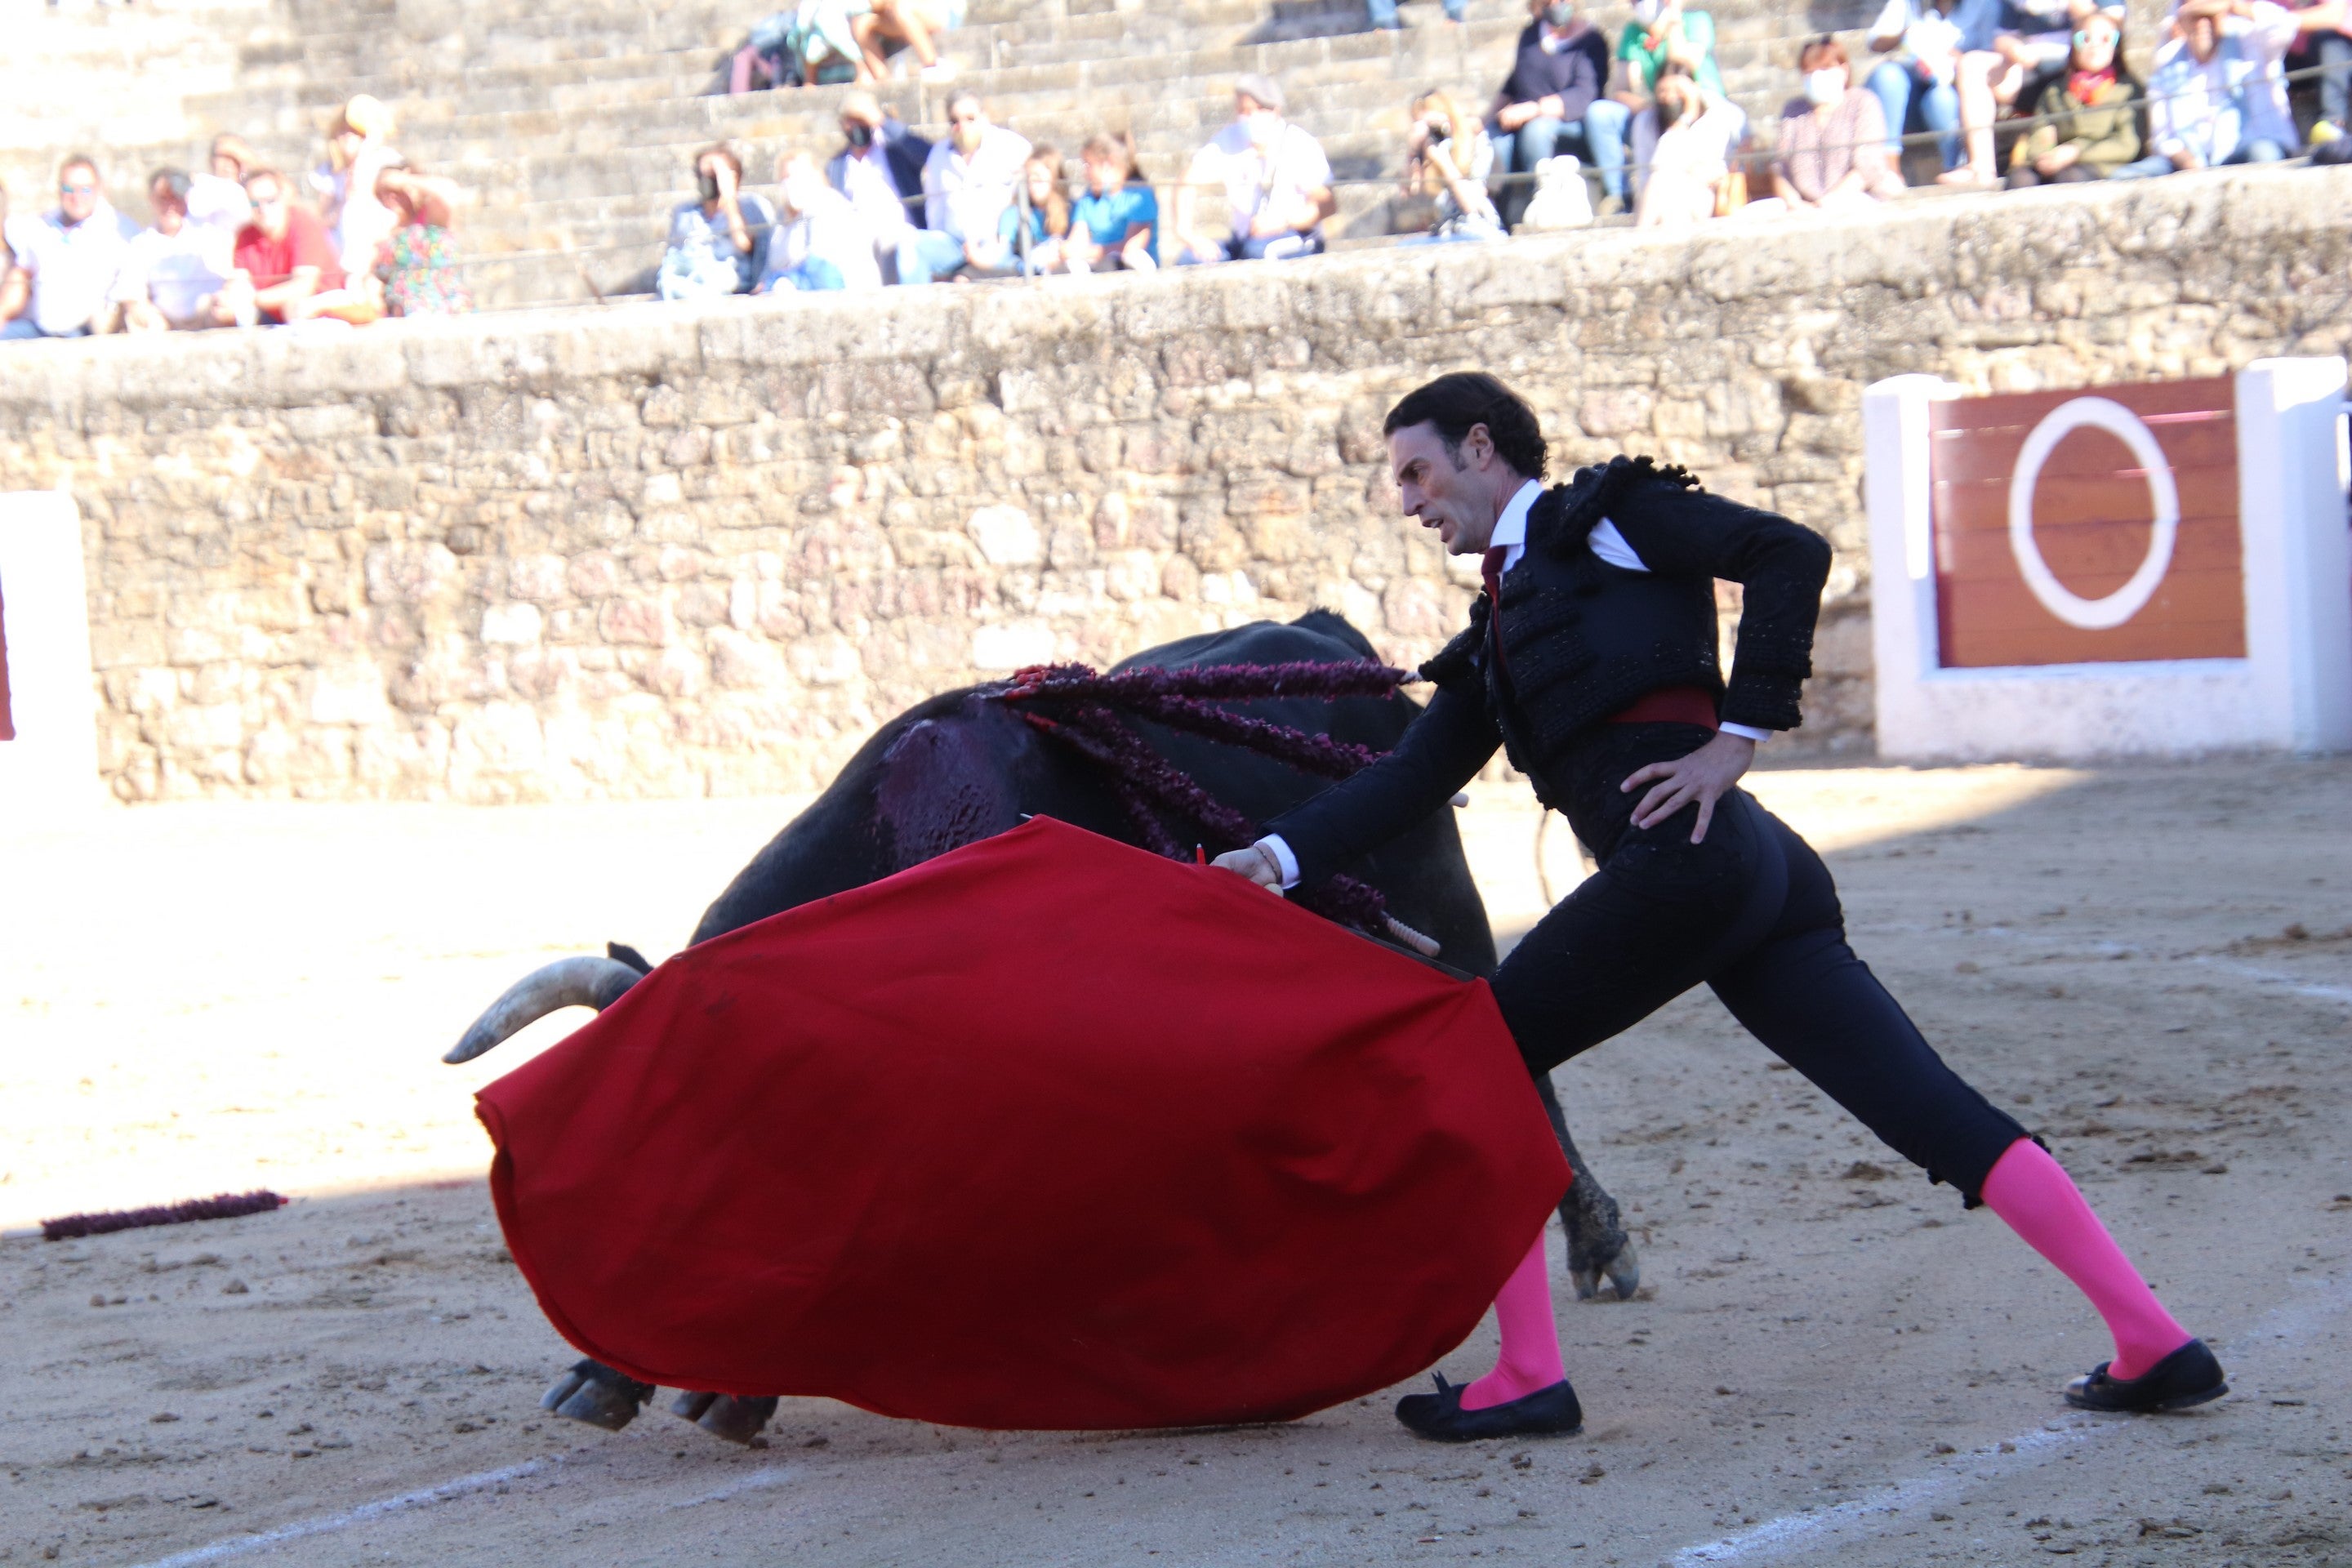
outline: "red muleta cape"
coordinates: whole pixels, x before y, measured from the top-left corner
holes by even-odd
[[[1286,1420],[1413,1376],[1465,1339],[1566,1187],[1570,1174],[1486,985],[1456,982],[1222,873],[1182,865],[1042,817],[879,882],[779,915],[677,953],[585,1027],[480,1091],[478,1110],[497,1146],[490,1185],[511,1251],[554,1325],[579,1350],[647,1383],[743,1394],[826,1395],[890,1416],[998,1428],[1120,1428]]]

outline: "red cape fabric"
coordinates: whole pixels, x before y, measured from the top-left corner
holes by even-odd
[[[828,1395],[888,1415],[982,1427],[1122,1428],[1289,1419],[1413,1376],[1465,1339],[1566,1187],[1570,1174],[1486,985],[1452,980],[1220,872],[1186,866],[1043,818],[866,887],[782,914],[678,953],[587,1026],[479,1092],[478,1110],[498,1147],[491,1185],[511,1251],[557,1329],[583,1352],[648,1383],[744,1394]]]

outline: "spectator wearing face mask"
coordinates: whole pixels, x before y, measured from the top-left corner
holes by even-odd
[[[2065,79],[2042,94],[2038,110],[2050,120],[2027,132],[2014,146],[2007,183],[2011,188],[2103,179],[2135,161],[2141,152],[2139,85],[2124,70],[2120,58],[2120,27],[2104,13],[2094,13],[2075,30]]]
[[[656,291],[665,301],[719,298],[749,289],[760,275],[760,247],[775,217],[765,199],[741,190],[742,162],[732,147],[721,142],[699,151],[695,159],[698,199],[681,204],[673,214],[667,245],[657,276]]]
[[[1463,113],[1448,94],[1433,90],[1412,100],[1404,183],[1407,196],[1430,202],[1434,215],[1427,231],[1412,236],[1406,243],[1482,240],[1502,237],[1505,230],[1486,187],[1496,158],[1492,142],[1477,121]]]
[[[1598,171],[1604,194],[1598,211],[1604,216],[1625,210],[1625,134],[1632,110],[1606,94],[1612,73],[1607,36],[1583,19],[1573,0],[1533,0],[1533,22],[1519,36],[1514,65],[1487,119],[1498,167],[1512,176],[1500,200],[1500,215],[1507,226],[1516,227],[1534,193],[1534,173],[1548,158],[1570,153]]]
[[[869,290],[882,286],[871,230],[848,199],[826,184],[808,153],[791,150],[781,156],[775,168],[782,190],[781,216],[767,245],[766,266],[754,291],[762,294],[793,291]]]
[[[1946,171],[1958,166],[1962,157],[1957,80],[1959,61],[1967,52],[1990,50],[2000,18],[1999,0],[1887,0],[1867,36],[1872,52],[1886,56],[1871,70],[1865,85],[1881,104],[1890,161],[1901,159],[1901,139],[1916,105],[1923,129],[1942,134],[1938,146]]]
[[[983,257],[993,249],[1003,212],[1015,202],[1015,189],[1032,149],[1026,138],[992,122],[978,94],[960,89],[947,101],[950,136],[933,146],[922,171],[928,227],[902,233],[896,260],[901,285],[919,285],[986,267]]]
[[[1729,160],[1745,129],[1745,117],[1735,106],[1701,86],[1687,67],[1670,62],[1661,72],[1653,105],[1633,121],[1633,144],[1637,180],[1636,227],[1670,226],[1696,222],[1713,216],[1729,173]]]
[[[826,183],[848,200],[870,235],[877,258],[895,281],[896,256],[904,237],[924,217],[923,171],[934,144],[911,131],[868,92],[857,90],[844,96],[838,116],[845,144],[825,165]]]
[[[2261,0],[2236,8],[2225,0],[2186,0],[2176,15],[2177,36],[2158,49],[2148,89],[2149,154],[2114,171],[2116,178],[2135,178],[2228,164],[2280,161],[2300,144],[2287,108],[2281,63],[2296,33],[2296,19],[2282,6]]]
[[[154,224],[131,240],[113,292],[123,331],[142,333],[226,325],[233,319],[220,308],[220,295],[232,270],[233,236],[190,220],[187,199],[193,182],[184,171],[164,168],[151,176],[148,197]]]
[[[1159,263],[1159,207],[1156,195],[1144,176],[1131,132],[1117,138],[1100,132],[1087,142],[1081,153],[1087,187],[1073,204],[1071,226],[1064,250],[1070,271],[1154,270]]]
[[[60,164],[58,178],[59,206],[37,217],[12,221],[6,239],[13,260],[0,290],[0,341],[53,337],[80,337],[102,329],[112,310],[111,297],[131,242],[133,226],[107,202],[94,160],[77,153]]]
[[[1235,83],[1235,119],[1194,155],[1177,196],[1175,224],[1180,248],[1178,266],[1244,259],[1286,259],[1318,254],[1324,249],[1323,224],[1336,209],[1330,164],[1313,135],[1284,119],[1285,98],[1279,84],[1266,76],[1244,75]],[[1221,239],[1210,232],[1202,214],[1201,191],[1223,186],[1230,209],[1230,235]]]
[[[1900,194],[1904,183],[1885,154],[1884,111],[1874,94],[1853,84],[1850,60],[1841,41],[1825,34],[1805,44],[1800,58],[1804,94],[1783,110],[1773,164],[1774,195],[1789,211],[1867,205]]]

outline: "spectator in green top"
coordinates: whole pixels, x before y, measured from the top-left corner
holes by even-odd
[[[1706,11],[1686,11],[1682,0],[1634,0],[1634,17],[1622,32],[1614,56],[1622,71],[1617,95],[1633,110],[1647,108],[1654,92],[1659,70],[1670,58],[1687,65],[1698,85],[1717,98],[1724,96],[1724,88],[1714,52],[1715,28],[1712,17]]]

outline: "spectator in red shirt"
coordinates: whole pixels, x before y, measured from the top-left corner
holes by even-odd
[[[342,312],[354,297],[345,289],[346,277],[320,220],[312,212],[293,203],[285,178],[273,169],[259,169],[247,175],[246,190],[253,205],[253,220],[237,233],[233,259],[236,273],[223,293],[224,305],[242,325],[259,321],[284,324]]]

